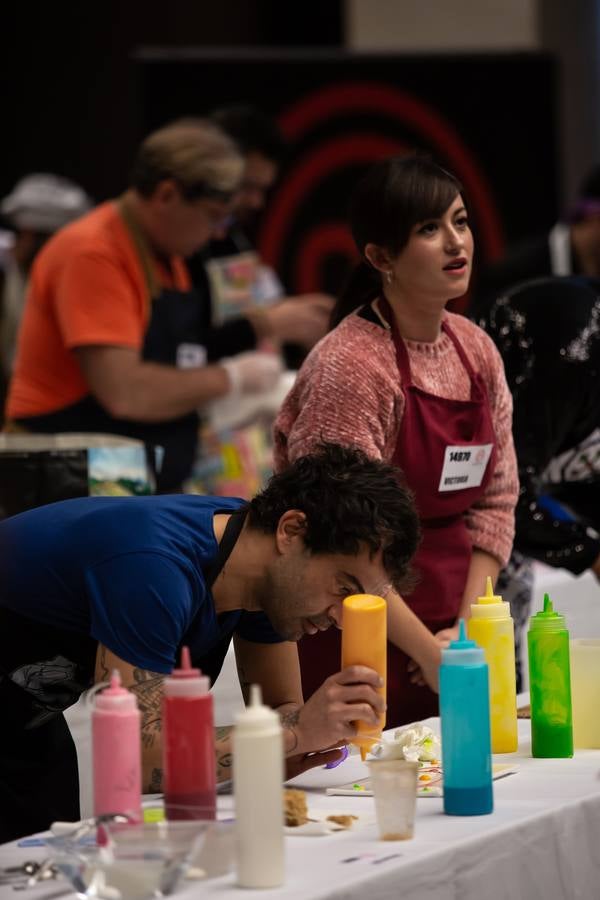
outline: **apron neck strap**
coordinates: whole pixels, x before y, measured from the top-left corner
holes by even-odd
[[[473,390],[478,381],[478,377],[463,347],[458,338],[447,322],[445,320],[442,324],[442,328],[451,340],[462,363],[470,378]]]
[[[122,194],[117,201],[117,208],[134,245],[142,270],[148,293],[148,312],[152,301],[158,297],[161,289],[148,243],[134,215],[127,202],[126,195]]]
[[[410,363],[406,346],[398,328],[397,322],[390,304],[384,294],[376,300],[378,310],[391,331],[396,352],[397,365],[401,376],[402,385],[408,387],[412,385],[412,377]]]
[[[381,296],[377,301],[379,311],[385,319],[387,327],[391,330],[396,350],[397,364],[404,386],[412,386],[412,377],[409,357],[406,344],[399,331],[396,319],[390,304],[385,296]],[[441,330],[448,335],[454,346],[461,362],[470,378],[472,397],[478,383],[476,374],[460,342],[445,319],[441,324]]]
[[[205,580],[209,588],[211,588],[222,570],[235,546],[244,525],[248,512],[247,508],[243,508],[235,511],[231,514],[219,543],[217,554],[213,561],[204,569],[204,574]]]

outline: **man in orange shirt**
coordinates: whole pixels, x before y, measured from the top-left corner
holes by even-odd
[[[243,162],[232,142],[214,124],[199,120],[167,126],[146,138],[138,153],[128,191],[118,199],[104,204],[56,234],[41,251],[34,264],[7,404],[7,419],[20,429],[36,432],[87,431],[130,435],[164,448],[164,460],[158,483],[159,490],[176,490],[191,468],[197,442],[197,408],[234,390],[249,392],[271,387],[279,375],[279,360],[270,354],[248,353],[214,364],[182,257],[189,256],[205,244],[222,225],[242,174]],[[255,329],[259,333],[262,321],[257,317]]]

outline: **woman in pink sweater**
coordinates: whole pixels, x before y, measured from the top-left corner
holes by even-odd
[[[514,508],[519,488],[512,436],[512,405],[499,352],[484,332],[466,318],[445,311],[446,301],[462,296],[468,288],[473,258],[473,240],[459,183],[452,175],[425,158],[392,158],[375,164],[359,184],[351,203],[351,228],[363,260],[362,274],[370,273],[371,285],[361,292],[349,290],[334,312],[334,329],[311,351],[275,422],[275,462],[279,470],[324,440],[358,447],[372,456],[396,463],[414,493],[424,535],[414,563],[419,583],[404,603],[398,595],[388,594],[388,727],[437,713],[437,697],[423,681],[434,687],[440,648],[457,635],[457,619],[468,616],[471,602],[482,592],[487,574],[494,579],[510,555],[514,531]],[[338,667],[340,635],[333,629],[305,638],[299,646],[305,697]]]

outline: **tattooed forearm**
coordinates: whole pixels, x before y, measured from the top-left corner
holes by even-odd
[[[144,748],[149,749],[153,747],[156,740],[160,740],[164,675],[137,668],[133,669],[134,682],[129,688],[136,696],[142,719],[141,726],[142,743]]]
[[[217,781],[224,781],[232,778],[232,765],[233,761],[232,752],[232,726],[224,726],[215,729],[215,749],[217,773]]]
[[[300,707],[296,708],[296,709],[282,713],[280,713],[280,717],[281,723],[284,728],[292,728],[298,724],[300,712]]]
[[[97,662],[96,681],[101,682],[108,681],[110,674],[106,659],[107,650],[105,646],[101,646]]]
[[[286,708],[279,712],[281,724],[284,729],[284,746],[286,756],[291,754],[298,749],[298,736],[296,728],[299,725],[300,707],[290,709],[288,705]]]
[[[217,781],[224,781],[232,778],[232,771],[233,757],[230,749],[223,752],[217,752],[216,760],[217,766]]]

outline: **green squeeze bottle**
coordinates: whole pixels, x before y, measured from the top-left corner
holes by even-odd
[[[569,647],[569,636],[563,616],[554,611],[549,595],[544,594],[544,610],[531,617],[528,635],[528,647],[531,711],[532,756],[558,758],[573,756],[573,743]]]

